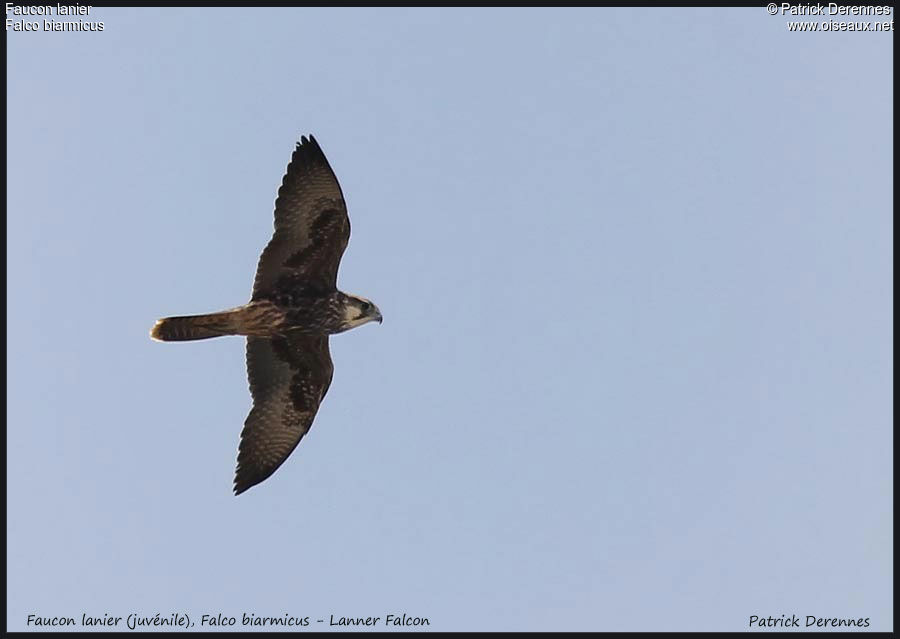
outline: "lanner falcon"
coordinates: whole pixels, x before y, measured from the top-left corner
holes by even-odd
[[[382,322],[380,310],[369,300],[341,292],[335,287],[339,263],[350,237],[350,225],[340,185],[314,136],[301,138],[294,151],[275,202],[274,235],[260,256],[250,302],[242,306],[212,314],[165,318],[156,322],[150,337],[160,341],[198,340],[227,335],[247,335],[246,361],[253,405],[241,433],[234,487],[236,496],[269,477],[285,461],[309,429],[332,380],[333,366],[329,351],[328,337],[372,321]]]

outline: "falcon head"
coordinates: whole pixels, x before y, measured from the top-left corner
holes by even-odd
[[[372,321],[376,321],[381,324],[383,319],[381,313],[377,306],[369,300],[364,298],[347,294],[343,308],[343,320],[341,328],[341,332],[348,330]]]

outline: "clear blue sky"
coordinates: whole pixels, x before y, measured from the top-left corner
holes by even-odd
[[[758,10],[95,9],[85,19],[105,21],[103,33],[8,33],[8,164],[8,626],[23,630],[28,615],[216,614],[312,617],[403,614],[429,617],[432,630],[742,630],[753,615],[870,618],[870,629],[892,630],[893,33],[788,33],[786,19]],[[354,230],[338,276],[340,288],[375,300],[386,320],[331,338],[335,379],[309,435],[275,476],[238,498],[230,493],[239,434],[250,405],[241,337],[171,345],[151,342],[147,332],[159,316],[219,310],[247,302],[259,253],[271,235],[273,199],[296,140],[314,133],[341,181]]]

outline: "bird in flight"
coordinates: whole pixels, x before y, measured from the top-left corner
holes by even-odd
[[[350,225],[341,188],[318,142],[311,136],[302,138],[296,146],[276,198],[273,237],[260,255],[250,302],[241,306],[211,314],[165,318],[157,321],[149,335],[157,341],[192,341],[227,335],[247,336],[246,362],[253,405],[241,432],[234,486],[236,496],[271,476],[292,452],[309,429],[332,380],[333,366],[329,350],[329,337],[372,321],[382,322],[381,312],[370,300],[338,291],[336,284],[338,267],[350,236]]]

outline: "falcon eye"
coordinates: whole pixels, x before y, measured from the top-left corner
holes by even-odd
[[[371,308],[371,304],[368,302],[366,302],[364,301],[361,306],[361,307],[363,311],[367,311]]]

